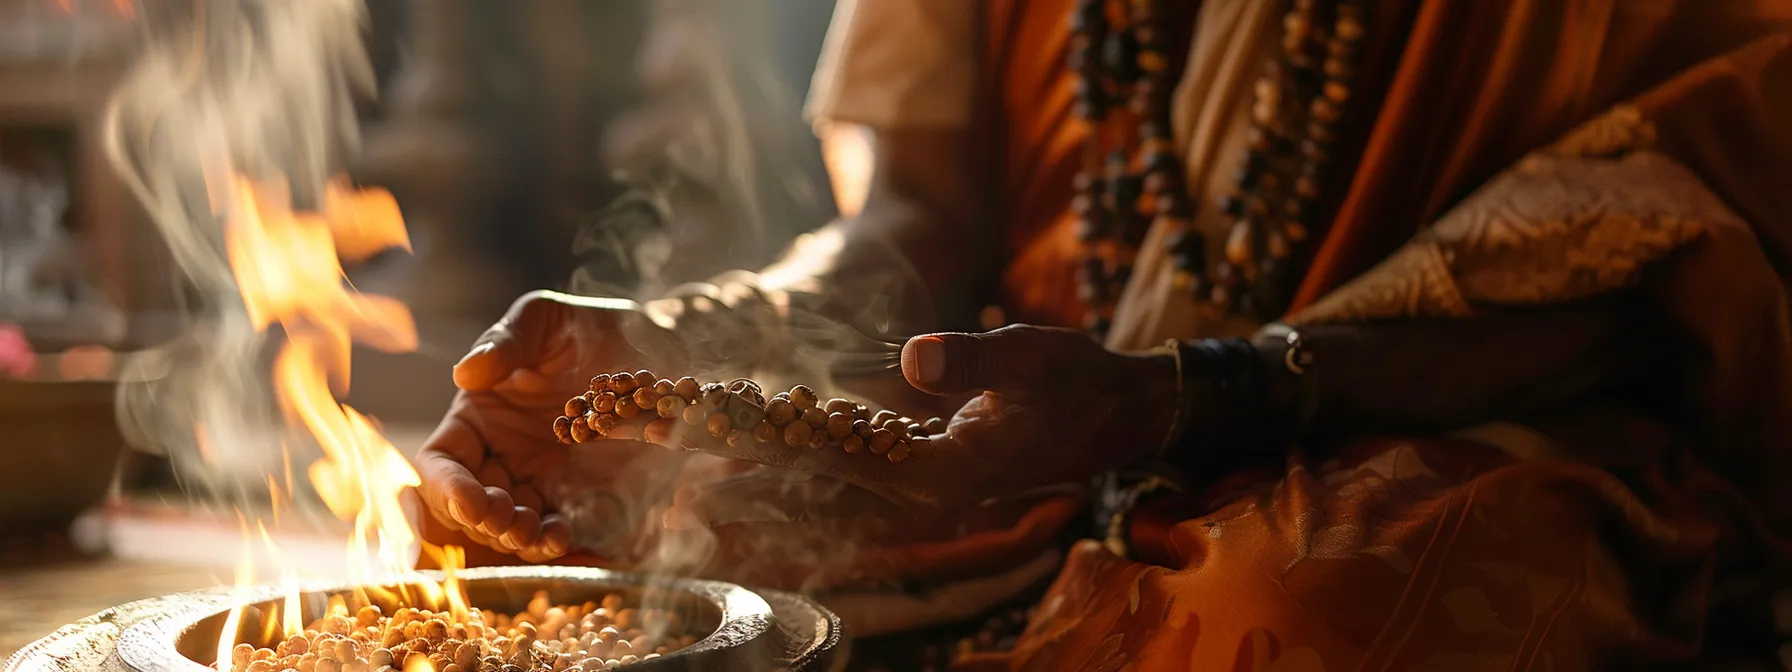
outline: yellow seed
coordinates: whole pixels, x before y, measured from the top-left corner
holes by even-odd
[[[375,625],[383,613],[378,606],[370,605],[361,607],[357,612],[356,617],[356,626],[364,628]]]

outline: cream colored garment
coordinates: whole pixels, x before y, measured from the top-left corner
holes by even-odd
[[[972,0],[841,0],[836,7],[804,112],[812,123],[856,124],[873,128],[926,127],[960,128],[969,124],[972,114],[978,44],[976,33],[978,4]]]
[[[1254,84],[1268,55],[1276,46],[1281,3],[1270,0],[1206,0],[1201,7],[1184,74],[1171,101],[1175,138],[1183,156],[1196,229],[1207,238],[1208,267],[1222,260],[1225,240],[1235,219],[1220,210],[1218,199],[1233,188],[1234,169],[1244,158]],[[1118,351],[1154,348],[1169,339],[1249,335],[1259,326],[1255,320],[1234,316],[1226,316],[1172,286],[1173,265],[1165,246],[1172,231],[1153,225],[1136,259],[1132,277],[1119,300],[1106,345]]]
[[[977,55],[976,3],[969,0],[845,0],[838,5],[808,106],[809,119],[817,123],[850,123],[879,128],[964,125],[971,119]],[[1206,0],[1201,9],[1184,74],[1172,101],[1176,141],[1182,149],[1195,211],[1195,226],[1208,237],[1209,264],[1218,262],[1233,219],[1218,209],[1217,198],[1232,188],[1233,168],[1242,160],[1253,84],[1269,51],[1275,47],[1280,3],[1273,0]],[[1255,321],[1222,315],[1172,287],[1172,265],[1163,245],[1170,232],[1154,226],[1148,235],[1117,308],[1108,346],[1122,351],[1152,348],[1171,338],[1248,335],[1258,327]]]

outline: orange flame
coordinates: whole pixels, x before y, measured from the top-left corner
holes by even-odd
[[[401,495],[421,481],[409,462],[382,434],[374,421],[338,399],[349,387],[352,346],[358,343],[389,352],[410,352],[418,346],[417,330],[408,309],[393,298],[359,293],[347,281],[341,263],[366,259],[389,249],[410,249],[410,240],[395,200],[383,190],[358,191],[338,182],[326,187],[319,213],[294,212],[288,190],[278,183],[258,183],[237,175],[209,175],[208,188],[213,204],[225,213],[225,248],[250,322],[258,332],[280,325],[286,339],[273,364],[273,385],[282,409],[292,423],[305,427],[324,454],[304,469],[312,486],[333,514],[354,524],[349,541],[349,578],[370,588],[399,578],[401,594],[409,595],[403,584],[420,585],[428,603],[455,605],[455,616],[465,618],[465,599],[451,570],[465,565],[462,549],[434,549],[423,546],[403,510]],[[447,587],[412,575],[416,550],[433,552],[450,572]],[[288,636],[300,630],[298,575],[290,567],[281,574],[288,588],[283,627]],[[287,472],[285,493],[291,493],[291,453],[282,445],[282,461]],[[267,476],[276,512],[280,509],[281,489],[272,475]],[[228,667],[230,642],[220,642],[220,666]],[[284,559],[263,528],[263,540],[279,561]],[[338,599],[330,604],[331,611],[347,609]]]
[[[294,213],[286,189],[232,177],[227,201],[226,249],[251,323],[260,331],[279,323],[288,338],[274,365],[274,384],[283,409],[311,433],[326,454],[306,469],[313,486],[335,515],[355,521],[350,572],[361,580],[410,570],[408,552],[417,541],[399,502],[404,489],[421,483],[408,462],[361,413],[337,400],[336,393],[348,390],[352,345],[357,342],[393,352],[414,351],[419,338],[408,310],[394,299],[355,292],[345,281],[341,260],[365,258],[385,248],[409,248],[409,239],[395,202],[385,192],[356,192],[334,183],[325,192],[323,213]],[[374,567],[359,559],[376,558]]]

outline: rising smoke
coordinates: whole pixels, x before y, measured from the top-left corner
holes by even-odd
[[[372,76],[361,42],[364,7],[360,0],[190,0],[186,2],[143,3],[143,49],[134,68],[115,92],[105,119],[106,145],[113,167],[150,215],[188,282],[183,311],[190,327],[185,338],[165,347],[167,376],[119,388],[119,423],[137,446],[167,452],[189,491],[240,504],[252,493],[265,502],[265,475],[292,472],[280,450],[281,432],[270,399],[264,338],[249,322],[225,253],[223,208],[213,198],[232,173],[263,179],[283,178],[298,206],[315,205],[329,179],[360,144],[353,108],[354,96],[371,92]]]

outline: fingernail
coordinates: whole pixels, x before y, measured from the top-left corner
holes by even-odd
[[[942,380],[946,366],[946,347],[944,341],[936,337],[920,337],[911,342],[910,347],[914,349],[914,375],[919,383],[933,383]]]
[[[448,503],[448,506],[451,517],[458,523],[464,525],[469,525],[471,521],[463,506],[457,501],[451,499]]]
[[[488,353],[495,347],[493,343],[488,342],[480,344],[467,353],[456,365],[457,367],[473,359],[483,356]]]
[[[565,543],[557,539],[549,539],[542,544],[543,550],[550,555],[557,557],[565,554],[567,550]]]

